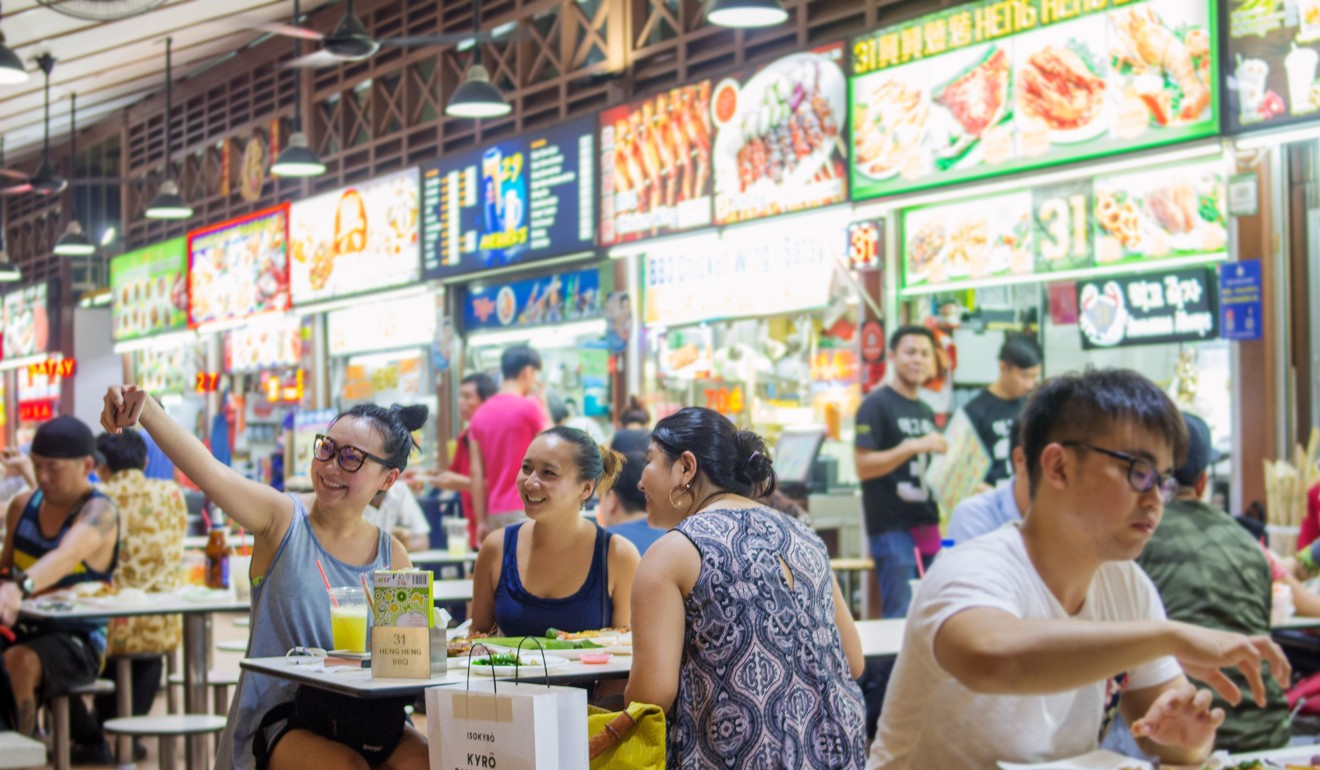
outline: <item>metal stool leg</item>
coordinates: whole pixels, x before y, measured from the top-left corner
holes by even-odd
[[[161,736],[159,739],[160,763],[160,770],[177,770],[176,742],[174,736]]]
[[[166,662],[167,672],[166,679],[167,709],[169,714],[180,714],[182,711],[177,686],[171,683],[178,670],[178,648],[166,653]]]
[[[60,695],[52,698],[50,705],[53,725],[53,764],[54,770],[69,770],[71,763],[71,751],[69,717],[69,695]]]
[[[214,691],[214,713],[218,716],[226,716],[229,706],[229,689],[228,685],[213,685]]]
[[[132,710],[131,683],[132,677],[132,662],[127,656],[119,656],[116,662],[116,696],[118,715],[122,717],[133,717]],[[133,762],[131,736],[121,735],[116,738],[116,757],[119,765],[127,765]]]

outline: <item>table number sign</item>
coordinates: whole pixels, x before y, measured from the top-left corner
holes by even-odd
[[[373,605],[375,619],[372,636],[372,678],[404,678],[427,679],[431,677],[430,628],[434,624],[433,574],[417,570],[399,571],[377,570],[373,576]]]

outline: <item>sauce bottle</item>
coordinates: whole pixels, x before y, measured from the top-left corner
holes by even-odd
[[[233,551],[227,540],[227,529],[218,511],[211,516],[212,525],[205,550],[206,556],[206,576],[205,583],[208,588],[217,589],[228,589],[230,585],[230,557]]]

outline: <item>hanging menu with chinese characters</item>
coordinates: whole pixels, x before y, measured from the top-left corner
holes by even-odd
[[[426,278],[441,278],[520,264],[592,248],[595,241],[595,118],[587,117],[522,137],[445,158],[422,170],[423,258]]]
[[[866,199],[1127,152],[1215,135],[1218,130],[1217,4],[1201,0],[981,0],[877,30],[854,40],[851,88],[851,153],[853,198]]]

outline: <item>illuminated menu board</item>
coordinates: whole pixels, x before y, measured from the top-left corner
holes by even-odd
[[[420,278],[418,187],[418,171],[414,168],[292,204],[289,215],[292,250],[290,273],[292,300],[295,305],[412,283]]]
[[[1060,0],[981,0],[882,29],[854,40],[851,88],[851,179],[854,199],[867,199],[1215,135],[1218,131],[1217,22],[1215,4],[1209,0],[1097,0],[1083,3]]]
[[[846,127],[847,83],[843,67],[845,46],[838,42],[812,51],[786,56],[746,76],[722,80],[715,86],[712,109],[716,128],[713,157],[714,181],[714,223],[729,224],[847,201],[847,156],[842,134]]]
[[[1225,67],[1226,125],[1231,132],[1254,127],[1274,127],[1320,118],[1320,80],[1317,76],[1320,65],[1320,0],[1228,0],[1227,57]]]
[[[5,294],[3,300],[3,358],[12,359],[47,352],[58,344],[58,310],[52,310],[50,298],[59,296],[56,285],[52,282],[28,286]]]
[[[128,340],[187,327],[187,246],[185,238],[181,237],[125,254],[111,259],[109,267],[109,284],[112,296],[112,338],[117,341]]]
[[[602,187],[600,241],[605,246],[712,225],[712,139],[711,82],[707,80],[669,90],[645,100],[608,109],[600,113]]]
[[[1228,241],[1225,182],[1221,162],[1217,159],[1086,178],[904,210],[902,216],[903,291],[912,293],[969,288],[980,285],[1035,281],[1126,271],[1158,261],[1212,261],[1226,257]]]
[[[591,249],[595,242],[595,119],[588,117],[477,150],[446,157],[422,170],[422,252],[425,278],[438,278],[533,262],[539,259]]]
[[[189,325],[241,319],[264,312],[288,310],[290,306],[289,271],[287,253],[289,206],[284,205],[188,233],[189,282]]]

